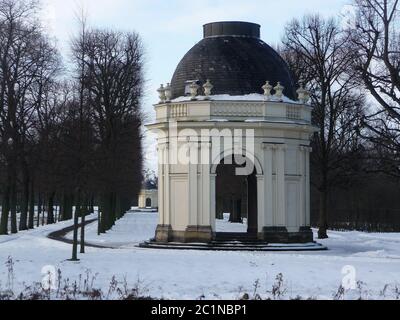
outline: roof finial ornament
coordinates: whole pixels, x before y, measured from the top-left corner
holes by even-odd
[[[159,94],[160,103],[165,103],[166,99],[166,94],[165,89],[163,84],[162,83],[160,87],[157,91]]]
[[[298,100],[302,103],[306,103],[305,100],[307,92],[308,94],[307,90],[304,89],[304,86],[302,82],[300,85],[300,88],[296,91],[298,95]]]
[[[269,81],[266,81],[265,85],[261,88],[264,90],[264,95],[266,99],[266,100],[270,100],[271,94],[272,96],[271,92],[273,88]]]
[[[304,103],[307,104],[308,104],[310,99],[311,95],[310,91],[306,89],[306,91],[304,99]]]
[[[171,102],[172,95],[172,91],[170,83],[167,83],[166,87],[165,88],[165,98],[166,102]]]
[[[203,86],[204,90],[204,93],[207,99],[208,99],[211,94],[212,90],[214,87],[211,83],[209,79],[208,78],[206,82]]]
[[[196,98],[198,94],[199,85],[195,82],[197,81],[193,81],[191,85],[190,84],[190,88],[191,100],[196,100]]]
[[[274,88],[275,92],[275,97],[279,100],[281,101],[283,97],[283,92],[285,88],[286,87],[282,86],[280,82],[278,82],[276,87]]]

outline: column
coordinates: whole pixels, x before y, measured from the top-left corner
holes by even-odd
[[[190,161],[189,166],[189,191],[188,189],[189,195],[189,226],[199,226],[198,205],[198,142],[193,142],[189,144]]]
[[[304,146],[300,146],[299,150],[300,152],[300,217],[299,224],[300,222],[300,227],[302,227],[306,226],[306,149]]]
[[[201,146],[201,186],[202,190],[201,191],[202,195],[201,200],[201,217],[200,221],[201,225],[206,226],[211,226],[211,221],[210,192],[210,154],[211,144],[208,142],[203,142]]]
[[[306,213],[305,211],[306,225],[304,226],[310,226],[311,224],[311,217],[310,200],[311,202],[310,193],[310,153],[312,152],[312,148],[308,147],[306,149],[305,155],[306,154],[305,160],[306,176],[305,178],[306,182]]]
[[[158,194],[159,214],[159,224],[164,226],[165,222],[164,201],[164,147],[160,145],[157,149],[158,153],[158,174],[159,180]]]
[[[265,212],[265,226],[270,227],[274,226],[273,197],[273,154],[274,146],[270,144],[263,144],[264,154],[264,188],[265,206],[264,204]]]
[[[159,198],[159,210],[160,218],[159,224],[156,231],[156,242],[169,242],[171,239],[171,223],[169,205],[169,165],[169,143],[164,144],[159,144],[158,148],[159,164],[158,166],[159,170],[159,188],[158,192]]]
[[[286,199],[285,192],[286,194],[285,181],[285,153],[286,145],[277,145],[276,154],[277,179],[277,209],[276,222],[276,226],[281,227],[286,227]]]
[[[210,203],[209,201],[210,206],[210,210],[211,224],[210,222],[213,231],[215,232],[216,230],[216,179],[217,175],[215,174],[210,174]]]
[[[257,192],[258,212],[258,232],[262,232],[263,229],[265,225],[265,193],[264,186],[265,188],[264,179],[265,181],[264,175],[257,175]]]
[[[170,151],[169,144],[165,144],[163,161],[164,159],[164,202],[163,206],[164,210],[164,225],[171,225],[170,206],[170,160],[169,162],[170,156]]]

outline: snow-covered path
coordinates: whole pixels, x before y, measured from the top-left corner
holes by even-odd
[[[203,295],[210,299],[235,299],[245,292],[253,293],[255,281],[259,280],[258,293],[266,297],[274,284],[276,275],[282,273],[284,278],[285,298],[300,296],[331,299],[342,282],[344,275],[342,271],[345,266],[353,266],[357,281],[363,282],[363,298],[383,298],[379,295],[387,283],[391,285],[386,293],[388,298],[395,298],[394,285],[400,285],[400,234],[367,234],[356,232],[330,232],[330,239],[320,242],[329,247],[330,251],[300,253],[283,252],[279,253],[179,251],[140,249],[134,245],[153,236],[157,220],[157,213],[135,213],[131,212],[118,222],[112,231],[100,237],[96,236],[97,224],[91,224],[87,229],[87,240],[90,242],[123,247],[119,249],[105,249],[87,248],[87,253],[80,256],[81,261],[76,263],[67,261],[71,254],[71,245],[48,239],[47,234],[71,225],[71,221],[45,227],[11,236],[0,236],[0,283],[3,289],[8,278],[7,269],[4,264],[9,256],[13,257],[15,278],[14,283],[15,291],[21,290],[24,283],[29,284],[41,281],[42,277],[41,271],[44,266],[50,265],[60,269],[64,278],[77,279],[88,270],[96,277],[95,286],[107,288],[114,274],[120,282],[126,277],[129,285],[135,286],[140,278],[142,288],[153,297],[177,299],[196,299]],[[357,298],[359,294],[357,290],[346,292],[346,298]]]
[[[98,222],[90,224],[86,227],[85,240],[89,243],[97,245],[107,246],[113,248],[129,248],[137,246],[139,243],[154,237],[158,214],[150,212],[129,212],[122,220],[118,221],[111,231],[105,234],[98,236]],[[71,232],[65,237],[68,239],[73,239],[73,233]]]

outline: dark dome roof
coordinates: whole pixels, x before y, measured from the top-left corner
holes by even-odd
[[[204,25],[204,38],[190,50],[180,62],[173,76],[171,84],[173,98],[185,95],[185,88],[188,81],[197,80],[201,86],[209,79],[214,87],[212,91],[212,95],[219,94],[242,95],[253,93],[263,93],[262,87],[268,79],[273,86],[279,81],[285,87],[284,94],[291,99],[295,99],[295,88],[293,79],[287,65],[277,52],[260,39],[260,26],[256,24],[243,22],[218,22]]]

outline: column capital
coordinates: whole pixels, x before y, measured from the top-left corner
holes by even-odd
[[[197,141],[189,141],[188,144],[191,149],[198,149],[200,145],[201,144]]]
[[[287,145],[285,144],[277,144],[276,147],[277,150],[280,151],[285,151],[287,149]]]
[[[169,150],[169,142],[164,142],[166,143],[159,143],[157,146],[157,151],[162,151]]]
[[[287,147],[286,144],[274,143],[262,143],[262,149],[267,150],[286,150]]]
[[[200,141],[199,144],[200,144],[202,148],[206,148],[211,149],[212,143],[209,141]]]
[[[312,153],[311,152],[313,151],[312,147],[303,145],[302,145],[299,147],[300,151],[304,151]]]
[[[265,142],[261,143],[261,148],[264,150],[271,150],[273,149],[273,145],[268,143],[263,143]]]
[[[276,148],[276,144],[270,143],[262,143],[262,149],[272,151],[270,150],[275,150]]]

